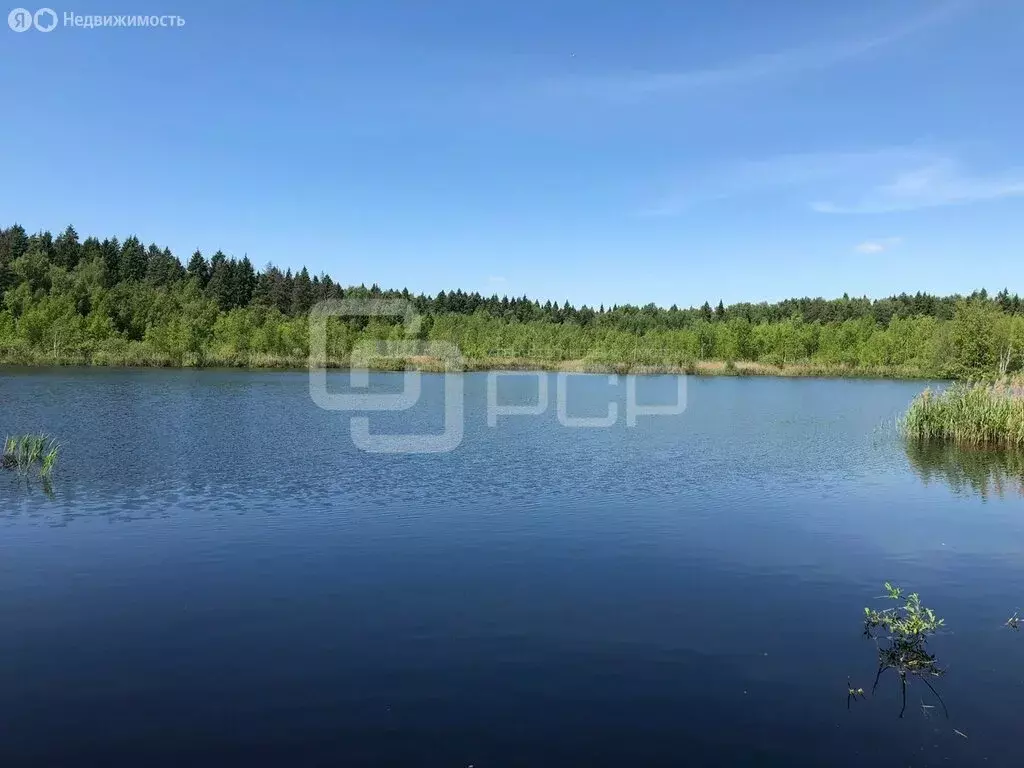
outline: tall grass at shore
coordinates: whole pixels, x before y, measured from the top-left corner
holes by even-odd
[[[688,359],[640,362],[598,357],[559,359],[554,357],[489,355],[464,357],[461,363],[453,366],[438,358],[424,355],[405,358],[372,358],[369,362],[370,369],[386,371],[418,370],[423,372],[513,370],[541,370],[577,373],[658,374],[683,374],[701,376],[749,376],[912,379],[935,378],[936,373],[930,369],[909,365],[864,365],[818,362],[808,360],[782,364],[740,360]],[[302,370],[310,368],[348,369],[351,365],[348,355],[332,355],[325,359],[313,359],[300,355],[291,356],[257,352],[226,354],[215,353],[176,357],[154,351],[140,341],[117,345],[110,345],[89,355],[64,354],[58,357],[26,348],[13,349],[0,346],[0,365],[178,368],[224,368]]]
[[[901,428],[907,438],[923,441],[948,441],[961,447],[974,448],[1024,448],[1024,378],[1004,379],[994,383],[957,384],[938,392],[927,389],[914,400],[902,420]]]

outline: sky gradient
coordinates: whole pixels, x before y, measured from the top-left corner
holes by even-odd
[[[72,222],[82,235],[138,235],[186,258],[195,248],[328,273],[345,284],[366,282],[430,293],[457,288],[588,304],[675,304],[907,292],[964,293],[982,287],[1024,292],[1024,43],[1024,4],[1013,0],[877,0],[855,4],[805,0],[600,3],[558,0],[487,3],[468,0],[251,3],[129,0],[119,5],[82,3],[54,10],[79,14],[177,14],[187,21],[182,28],[0,30],[0,79],[5,95],[0,222],[56,231]]]

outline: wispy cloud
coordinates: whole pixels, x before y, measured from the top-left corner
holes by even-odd
[[[883,148],[869,151],[795,154],[755,161],[741,162],[694,175],[688,183],[680,184],[640,214],[651,216],[677,216],[698,204],[717,200],[782,193],[795,199],[793,203],[823,214],[877,214],[974,203],[1024,195],[1024,168],[993,171],[972,170],[952,155],[920,146]]]
[[[894,168],[912,167],[929,162],[933,155],[927,150],[914,147],[894,147],[862,151],[825,152],[786,154],[763,159],[740,161],[690,174],[688,181],[675,183],[657,202],[640,213],[650,216],[668,216],[677,215],[700,203],[787,189],[834,190],[837,184],[844,185],[853,179],[860,179],[862,185],[888,177]]]
[[[577,92],[613,99],[630,99],[652,95],[684,93],[697,90],[743,83],[830,67],[897,43],[930,27],[948,22],[977,3],[967,0],[959,0],[942,4],[926,13],[869,36],[813,44],[750,57],[716,67],[664,72],[637,72],[562,79],[557,84]]]
[[[988,175],[965,171],[958,162],[950,158],[940,158],[931,163],[898,172],[888,180],[872,188],[852,202],[842,203],[828,201],[811,203],[812,209],[822,213],[847,214],[875,214],[972,203],[1024,195],[1024,168]]]
[[[897,237],[889,237],[876,240],[865,241],[857,245],[855,249],[857,252],[865,254],[874,254],[881,253],[901,243],[903,238]]]

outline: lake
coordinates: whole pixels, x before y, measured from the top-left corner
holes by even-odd
[[[1003,624],[1023,603],[1024,502],[1013,484],[985,492],[907,454],[892,425],[923,382],[752,378],[689,378],[684,412],[628,418],[625,378],[569,376],[560,401],[557,377],[546,373],[550,405],[543,414],[488,417],[488,374],[462,375],[461,440],[453,451],[422,454],[368,453],[353,445],[349,413],[318,408],[303,372],[0,369],[0,433],[48,431],[64,444],[50,494],[5,472],[0,477],[0,754],[1,765],[425,765],[429,766],[650,765],[1003,765],[1019,762],[1024,637]],[[877,648],[862,634],[864,606],[878,607],[886,579],[915,591],[947,621],[930,646],[948,673],[934,683],[949,711],[920,682],[910,681],[904,718],[895,672],[883,674],[874,696],[848,703],[847,681],[870,692],[877,668]],[[444,376],[423,375],[419,402],[408,410],[367,413],[371,432],[439,433],[444,423]],[[538,400],[538,377],[498,377],[499,402],[526,405]],[[674,377],[648,377],[635,383],[638,403],[670,403],[677,389]],[[563,402],[566,419],[604,416],[615,402],[619,418],[608,428],[564,427],[555,401]],[[402,374],[372,374],[374,392],[401,392]],[[341,393],[348,376],[338,372],[328,382]]]

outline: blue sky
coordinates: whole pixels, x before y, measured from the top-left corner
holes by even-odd
[[[56,230],[73,222],[82,234],[137,234],[186,256],[196,247],[325,272],[347,284],[364,282],[428,292],[456,288],[593,304],[771,300],[797,295],[886,295],[902,291],[967,292],[978,287],[1024,291],[1024,103],[1024,4],[1010,0],[878,0],[854,4],[801,0],[690,2],[371,0],[281,3],[124,0],[116,3],[81,1],[57,14],[180,14],[184,28],[0,30],[0,83],[5,93],[0,221]]]

